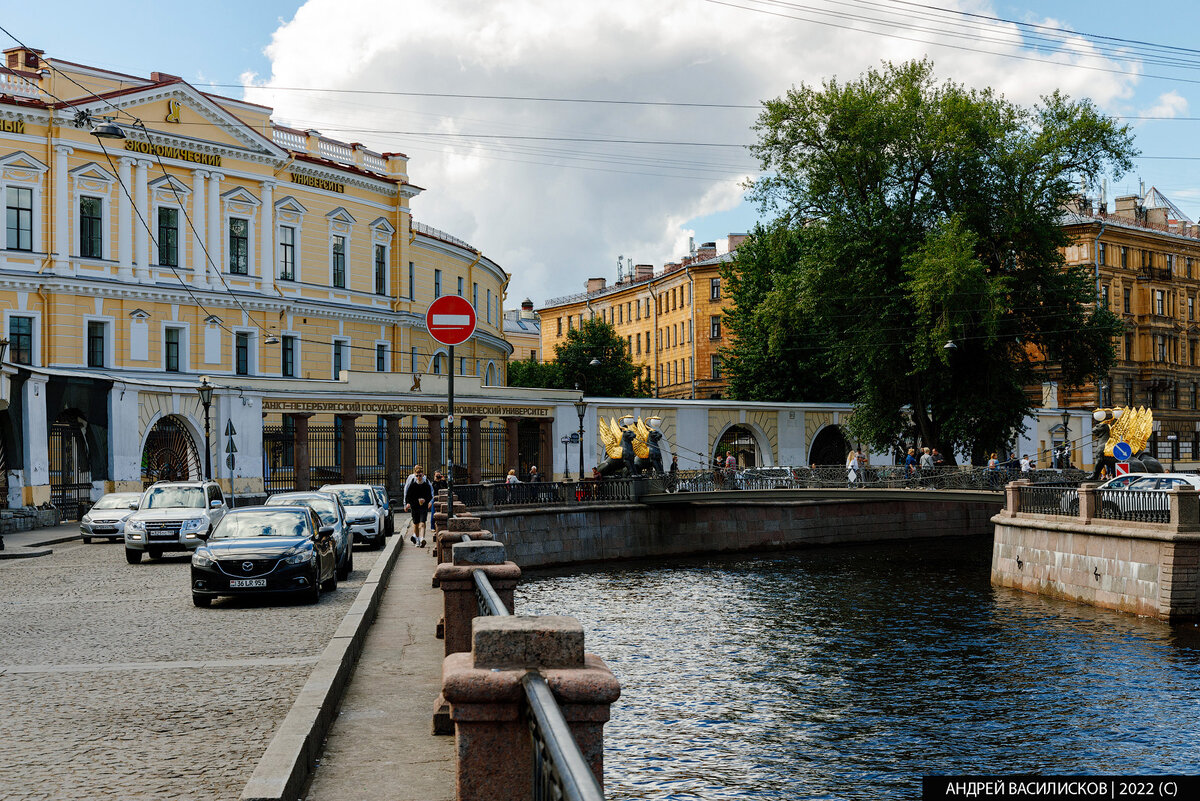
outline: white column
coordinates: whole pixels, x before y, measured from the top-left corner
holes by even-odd
[[[72,224],[69,216],[68,171],[68,157],[74,150],[69,147],[60,145],[55,147],[54,180],[54,245],[53,272],[60,275],[71,274],[70,253]]]
[[[136,164],[134,188],[134,198],[138,216],[134,230],[135,253],[137,280],[147,284],[151,280],[150,261],[150,236],[146,226],[150,226],[148,195],[148,169],[151,163],[147,160],[138,160]]]
[[[141,433],[139,429],[139,391],[132,386],[115,381],[108,393],[109,436],[109,477],[113,484],[113,491],[137,491],[141,489]]]
[[[193,283],[199,286],[209,286],[208,275],[204,250],[206,225],[205,198],[205,180],[208,175],[208,171],[194,170],[193,175],[192,195],[193,205],[191,213],[192,228],[194,228],[191,267],[193,271]]]
[[[274,288],[274,275],[275,269],[274,248],[273,189],[275,185],[275,181],[263,181],[261,194],[260,245],[261,288],[263,292],[272,292]]]
[[[118,240],[119,280],[133,282],[133,246],[134,224],[130,199],[126,191],[122,190],[118,194]],[[122,156],[119,160],[119,178],[121,186],[127,188],[132,187],[132,167],[134,159]]]
[[[220,210],[220,181],[224,178],[220,173],[210,172],[209,176],[207,213],[208,217],[206,244],[210,261],[207,274],[210,285],[215,286],[220,284],[219,272],[223,269],[222,254],[222,231]]]
[[[22,385],[22,399],[23,405],[22,424],[25,497],[23,503],[33,505],[49,501],[50,492],[48,426],[46,396],[47,376],[31,374]]]

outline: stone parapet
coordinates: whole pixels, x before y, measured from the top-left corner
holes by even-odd
[[[514,610],[514,591],[521,575],[521,569],[513,562],[507,561],[500,564],[476,565],[445,563],[439,564],[435,571],[435,583],[443,591],[444,611],[442,634],[445,644],[445,654],[470,651],[471,647],[471,624],[478,614],[478,604],[472,572],[479,569],[486,573],[493,588],[510,612]]]

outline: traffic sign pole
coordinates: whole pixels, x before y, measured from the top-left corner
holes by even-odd
[[[454,517],[454,435],[454,345],[449,345],[448,403],[447,432],[449,438],[448,457],[448,471],[447,480],[448,500],[447,516],[449,520]]]
[[[448,493],[448,519],[454,517],[454,499],[453,490],[454,468],[454,347],[469,340],[475,330],[477,319],[475,309],[466,299],[456,295],[448,295],[435,299],[429,306],[426,313],[426,327],[434,340],[449,347],[448,401],[447,434],[449,438],[447,487]]]

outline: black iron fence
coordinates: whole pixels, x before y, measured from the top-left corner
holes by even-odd
[[[1032,485],[1018,487],[1020,511],[1039,514],[1066,515],[1077,516],[1079,512],[1079,494],[1077,488],[1056,486],[1045,486]]]
[[[681,471],[665,480],[667,490],[688,492],[709,491],[824,488],[911,488],[1001,491],[1007,482],[1024,477],[1036,483],[1050,482],[1075,485],[1087,475],[1082,470],[1033,470],[1026,472],[971,466],[950,466],[911,471],[902,466],[868,466],[855,471],[853,475],[843,466],[827,465],[806,467],[771,467],[745,469],[718,469],[699,471]]]
[[[1170,492],[1155,490],[1099,489],[1096,516],[1105,519],[1158,523],[1170,523]]]
[[[455,496],[469,508],[494,508],[516,506],[558,506],[598,502],[616,502],[636,500],[640,491],[651,491],[653,484],[649,479],[609,478],[598,480],[586,480],[582,482],[565,482],[495,483],[454,485]]]

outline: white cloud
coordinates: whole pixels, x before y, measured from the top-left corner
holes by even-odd
[[[1182,116],[1187,114],[1189,106],[1188,100],[1173,90],[1160,95],[1156,104],[1143,112],[1143,116],[1154,117],[1163,117],[1172,118]]]
[[[793,85],[854,77],[883,59],[901,60],[933,54],[938,75],[975,86],[993,85],[1014,101],[1028,103],[1054,88],[1108,102],[1128,94],[1130,78],[1008,59],[971,49],[935,49],[929,45],[686,0],[617,0],[584,4],[545,0],[488,1],[309,0],[274,36],[267,52],[273,69],[263,88],[249,88],[247,99],[274,105],[276,120],[410,156],[410,180],[428,190],[413,201],[414,218],[469,241],[513,274],[508,305],[528,295],[539,303],[552,296],[579,292],[589,274],[614,278],[617,255],[658,265],[682,257],[689,233],[700,241],[721,240],[729,231],[688,230],[688,221],[737,206],[744,192],[737,184],[756,169],[745,149],[447,136],[457,134],[749,144],[755,109],[691,108],[275,91],[268,87],[311,87],[461,94],[745,104],[780,95]],[[1014,52],[1019,43],[987,48]]]

